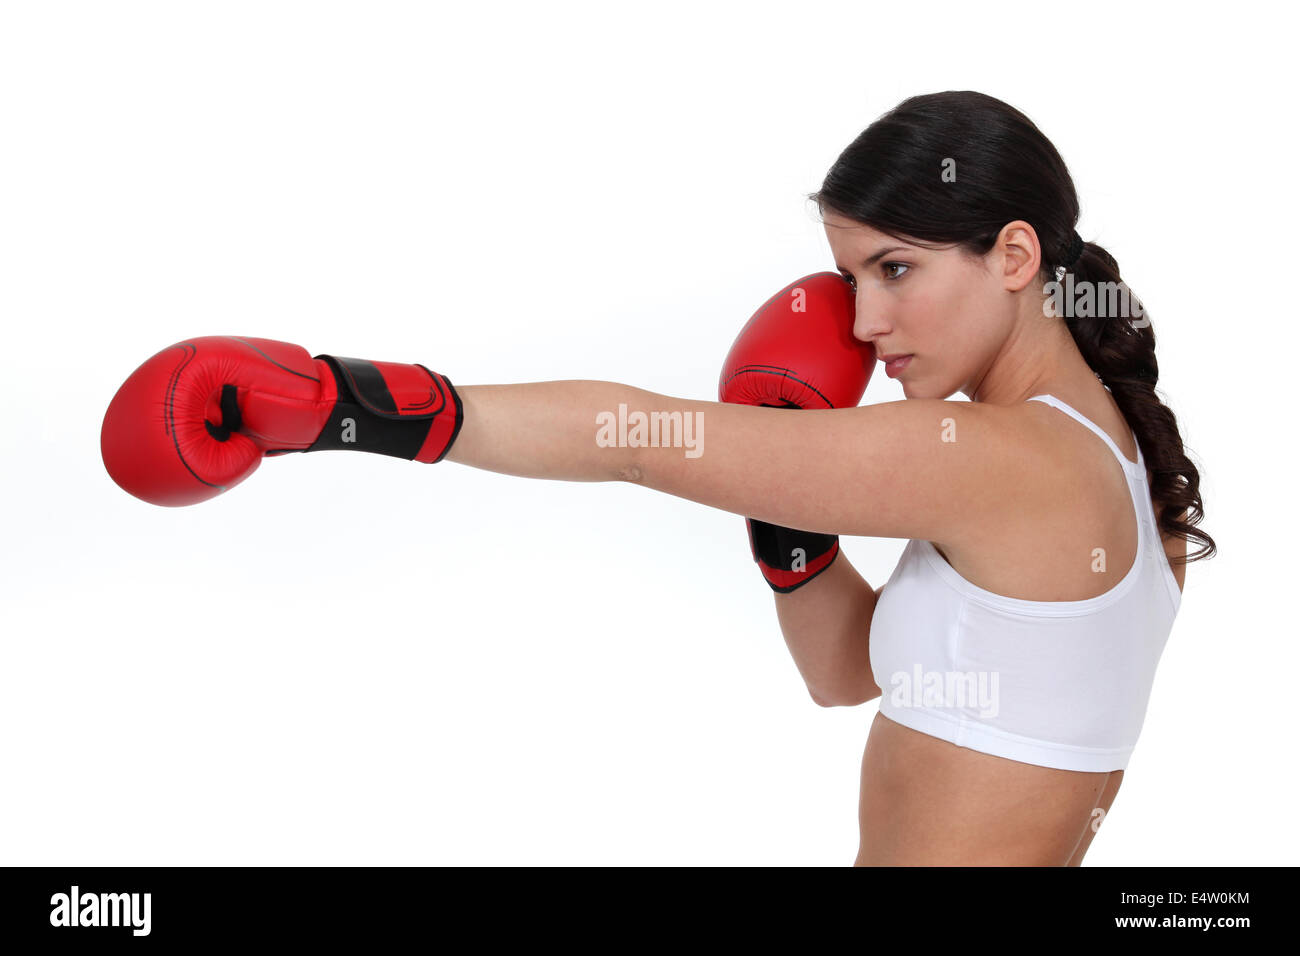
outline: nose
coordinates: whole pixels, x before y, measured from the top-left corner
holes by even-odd
[[[855,308],[855,319],[853,329],[854,337],[865,343],[870,343],[875,338],[887,331],[886,323],[865,303],[863,295],[859,293],[856,299]]]

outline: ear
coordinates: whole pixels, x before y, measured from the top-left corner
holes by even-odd
[[[1041,250],[1036,232],[1030,224],[1022,220],[1015,220],[1005,225],[999,233],[993,251],[998,254],[1001,264],[1004,287],[1007,291],[1017,292],[1026,287],[1038,277],[1041,267]]]

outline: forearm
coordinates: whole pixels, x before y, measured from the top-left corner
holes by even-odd
[[[633,404],[641,390],[620,383],[582,380],[568,380],[517,384],[455,386],[463,405],[463,422],[459,433],[446,456],[446,460],[520,477],[576,481],[619,481],[626,475],[635,449],[624,447],[602,447],[597,441],[597,415],[605,411],[616,414],[620,403]]]
[[[792,592],[774,595],[777,614],[788,648],[814,700],[823,705],[856,705],[878,697],[882,693],[872,677],[869,655],[870,626],[876,603],[876,594],[841,552],[833,563],[815,578]]]

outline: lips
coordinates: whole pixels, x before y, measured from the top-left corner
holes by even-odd
[[[909,366],[913,356],[910,354],[881,354],[877,357],[885,364],[885,372],[889,377],[894,378]]]

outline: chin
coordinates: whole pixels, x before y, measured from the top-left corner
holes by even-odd
[[[908,399],[928,398],[933,397],[924,386],[924,385],[908,381],[901,381],[904,397]]]
[[[937,387],[932,383],[928,384],[913,382],[901,382],[905,399],[945,399],[952,395],[955,389],[944,391],[941,387]]]

